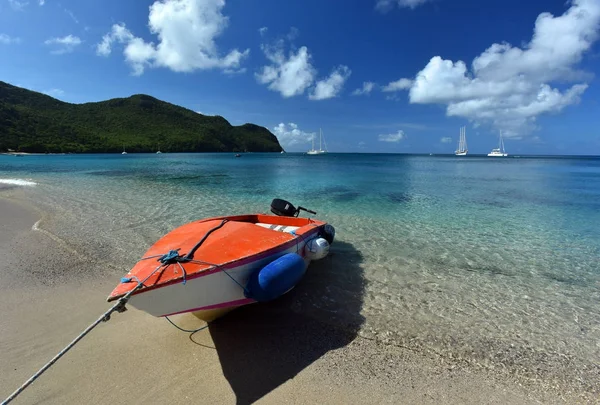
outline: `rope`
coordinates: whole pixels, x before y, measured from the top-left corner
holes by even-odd
[[[183,274],[183,279],[182,284],[185,285],[187,281],[186,276],[187,278],[187,273],[185,269],[180,262],[177,262],[177,263],[181,269]]]
[[[196,250],[201,246],[211,233],[219,229],[224,226],[227,221],[228,223],[228,219],[223,219],[221,223],[215,227],[209,230],[199,242],[182,258],[186,261],[193,259],[193,256]]]
[[[191,330],[184,329],[175,324],[174,322],[170,320],[168,316],[163,317],[172,325],[179,330],[188,333],[194,333],[202,330],[208,328],[209,325],[208,324],[204,326],[197,329]]]
[[[184,256],[179,256],[178,249],[174,250],[170,250],[167,254],[145,257],[139,260],[147,260],[156,257],[161,264],[154,269],[142,282],[135,276],[122,278],[121,283],[127,283],[134,280],[138,283],[135,287],[119,299],[117,303],[103,314],[94,322],[90,325],[63,349],[41,368],[31,377],[9,396],[0,405],[7,405],[13,400],[74,346],[98,325],[102,322],[106,322],[110,319],[112,312],[117,312],[121,313],[127,310],[126,305],[132,294],[145,285],[143,284],[158,271],[166,269],[169,265],[175,262],[180,266],[183,272],[183,284],[186,284],[186,272],[180,262],[194,262],[211,265],[212,264],[193,260],[193,255],[196,251],[204,242],[210,234],[224,226],[228,219],[223,219],[221,223],[208,231],[200,241]],[[208,325],[196,330],[185,330],[176,325],[167,317],[164,317],[174,326],[178,329],[187,332],[193,333],[208,327]],[[236,280],[224,270],[222,271],[245,291],[247,290]]]
[[[248,293],[247,289],[243,286],[234,278],[224,269],[222,269],[220,270],[224,273],[233,281],[239,286],[241,287],[244,292],[244,293],[248,294]]]
[[[1,405],[7,405],[38,378],[49,368],[65,354],[84,337],[102,322],[106,322],[109,321],[112,313],[117,312],[121,313],[127,310],[125,306],[132,294],[144,285],[143,284],[163,266],[159,266],[141,282],[138,282],[137,286],[135,287],[117,301],[117,303],[103,314],[94,322],[90,325],[63,349],[41,368],[31,377],[9,396],[3,401]]]

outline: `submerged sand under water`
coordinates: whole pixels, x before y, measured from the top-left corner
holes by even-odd
[[[364,278],[370,259],[342,234],[328,259],[311,266],[309,274],[297,288],[284,297],[269,304],[258,304],[239,309],[202,331],[191,335],[178,331],[166,322],[133,309],[123,314],[114,314],[112,320],[96,329],[27,390],[18,403],[186,403],[190,401],[218,403],[442,403],[595,403],[598,399],[598,370],[592,366],[585,374],[557,376],[559,370],[568,370],[570,358],[556,360],[545,352],[512,352],[494,354],[461,352],[461,347],[471,347],[478,337],[458,331],[445,337],[437,332],[425,339],[426,334],[394,334],[401,319],[385,319],[385,312],[373,322],[368,318],[380,301],[382,312],[388,305],[401,305],[402,298],[395,295],[382,302],[387,286]],[[118,251],[128,246],[126,236],[132,228],[145,226],[143,222],[112,232],[122,243],[106,239],[106,234],[74,239],[55,231],[74,224],[63,212],[41,209],[31,190],[13,189],[3,191],[0,200],[0,395],[3,399],[109,307],[105,299],[125,270],[128,261],[134,262],[143,252]],[[193,328],[201,326],[193,316],[183,315],[175,319],[182,327]],[[531,358],[536,358],[549,369],[531,372]],[[411,302],[402,303],[406,317],[411,317]],[[155,228],[145,236],[152,242],[160,231]],[[431,294],[449,295],[432,284]],[[503,347],[504,342],[489,342],[488,348]],[[79,211],[79,221],[95,221],[97,217],[84,218]],[[429,344],[434,339],[443,340],[439,346]],[[431,331],[439,331],[439,325],[431,325]],[[394,327],[384,328],[386,322],[394,323]]]

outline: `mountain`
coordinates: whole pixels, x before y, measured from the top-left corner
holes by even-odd
[[[185,108],[142,94],[99,102],[76,104],[66,103],[43,94],[14,86],[0,80],[0,151],[11,149],[24,152],[53,153],[120,153],[124,148],[129,152],[155,152],[159,146],[162,152],[278,152],[283,150],[276,137],[266,128],[252,124],[233,126],[221,116],[206,116]]]

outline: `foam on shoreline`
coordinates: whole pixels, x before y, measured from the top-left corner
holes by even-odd
[[[0,184],[4,184],[18,186],[24,186],[28,187],[35,186],[39,183],[34,182],[30,180],[22,179],[0,178]]]

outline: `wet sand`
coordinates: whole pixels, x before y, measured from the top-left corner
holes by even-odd
[[[123,314],[114,314],[110,322],[101,324],[18,397],[13,403],[31,404],[175,403],[271,404],[290,403],[340,404],[355,403],[484,404],[591,403],[595,399],[557,392],[553,388],[539,385],[525,386],[489,371],[464,368],[434,355],[383,344],[360,337],[354,327],[341,328],[304,312],[298,302],[300,295],[311,293],[309,280],[286,296],[269,304],[256,304],[237,310],[210,325],[208,329],[192,334],[180,332],[165,321],[131,308]],[[0,399],[4,399],[110,306],[104,300],[119,279],[119,274],[108,276],[106,269],[87,261],[64,245],[31,227],[44,215],[19,199],[7,200],[0,195]],[[184,328],[196,328],[203,325],[190,314],[173,318]]]

